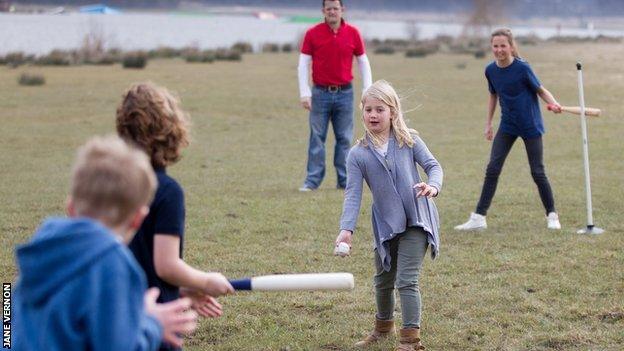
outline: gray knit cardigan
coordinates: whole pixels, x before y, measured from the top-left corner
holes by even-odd
[[[360,210],[364,179],[373,195],[372,214],[372,224],[375,246],[382,260],[384,270],[390,270],[391,260],[388,251],[388,241],[404,231],[409,227],[422,227],[428,234],[428,243],[431,248],[432,260],[438,255],[440,246],[439,223],[438,211],[433,200],[421,196],[416,198],[413,186],[422,180],[415,164],[419,164],[427,175],[427,183],[440,191],[443,183],[443,170],[420,137],[414,136],[414,147],[404,145],[400,148],[392,132],[388,142],[388,150],[385,157],[376,152],[370,139],[365,147],[361,142],[352,147],[347,158],[347,182],[340,225],[341,229],[354,231]]]

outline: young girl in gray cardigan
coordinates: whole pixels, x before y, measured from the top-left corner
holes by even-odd
[[[367,89],[362,98],[363,118],[365,134],[350,151],[347,158],[347,182],[340,225],[341,230],[334,244],[346,243],[350,245],[360,208],[364,179],[373,195],[372,217],[375,251],[376,273],[374,277],[377,310],[374,331],[355,345],[360,348],[375,343],[381,338],[395,333],[393,318],[395,285],[399,292],[402,312],[402,326],[397,350],[403,351],[424,349],[420,341],[421,300],[418,282],[423,260],[428,246],[430,246],[431,256],[435,258],[439,250],[439,222],[437,210],[431,198],[437,196],[442,186],[443,172],[440,165],[414,130],[407,127],[402,114],[400,100],[396,92],[388,82],[380,80]],[[427,183],[420,179],[416,164],[420,165],[427,175]]]

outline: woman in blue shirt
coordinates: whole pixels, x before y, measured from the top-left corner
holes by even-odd
[[[521,137],[525,144],[532,176],[537,186],[546,214],[548,229],[560,229],[559,217],[555,209],[553,194],[543,164],[543,151],[542,136],[545,132],[539,105],[538,96],[552,107],[555,113],[561,113],[561,107],[553,96],[541,83],[527,62],[519,57],[517,46],[510,30],[505,28],[494,31],[491,36],[491,46],[495,61],[486,66],[485,73],[490,94],[485,134],[486,139],[493,142],[491,153],[479,202],[476,209],[467,222],[455,227],[456,230],[482,230],[487,228],[486,215],[496,190],[497,182],[505,160],[517,138]],[[498,100],[500,101],[501,111],[501,122],[495,137],[493,134],[492,121]]]

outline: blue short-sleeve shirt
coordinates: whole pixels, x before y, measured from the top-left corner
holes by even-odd
[[[154,262],[154,238],[155,234],[171,235],[180,237],[180,257],[182,259],[185,215],[184,192],[180,185],[172,178],[166,174],[165,168],[155,169],[158,183],[157,190],[148,215],[143,222],[129,246],[130,249],[145,272],[149,287],[158,287],[161,293],[158,298],[159,303],[176,300],[179,296],[179,287],[170,284],[160,279],[156,273]]]
[[[494,61],[486,67],[485,72],[490,93],[497,95],[501,106],[501,123],[499,128],[504,132],[511,135],[519,136],[523,138],[531,138],[541,136],[545,132],[538,99],[537,92],[541,84],[539,80],[527,62],[516,57],[513,62],[509,66],[501,68]]]

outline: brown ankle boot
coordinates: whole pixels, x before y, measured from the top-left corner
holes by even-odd
[[[400,331],[400,338],[398,348],[397,346],[396,351],[407,351],[424,350],[425,348],[420,341],[420,328],[401,328]]]
[[[391,335],[395,334],[394,324],[394,320],[383,320],[375,319],[375,325],[374,330],[367,336],[362,340],[356,343],[354,346],[359,348],[366,347],[370,345],[375,343],[381,339]]]

